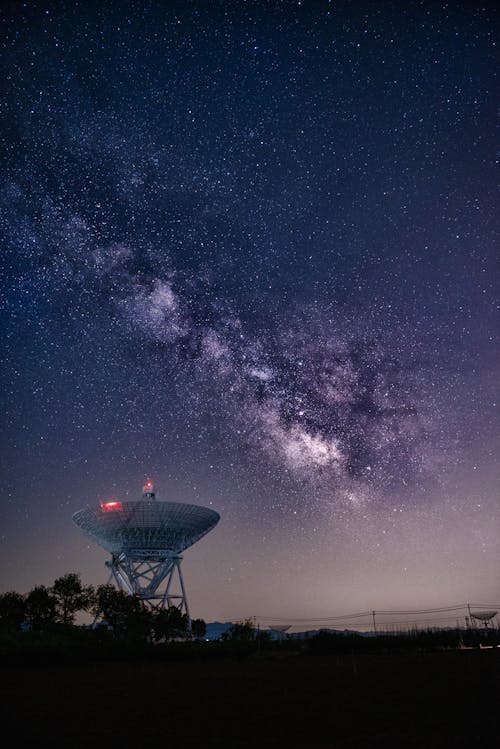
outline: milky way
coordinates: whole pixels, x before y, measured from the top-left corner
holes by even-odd
[[[83,503],[109,493],[132,496],[146,474],[158,479],[165,495],[217,506],[226,522],[224,559],[215,540],[205,553],[228,588],[223,607],[241,607],[236,588],[255,596],[261,571],[251,566],[272,556],[277,572],[271,600],[291,589],[286,569],[302,565],[304,601],[314,588],[307,575],[324,566],[317,597],[329,590],[332,565],[344,569],[343,580],[362,575],[342,605],[364,601],[375,585],[390,602],[410,589],[425,604],[457,591],[469,572],[480,569],[485,593],[492,594],[498,554],[495,468],[498,295],[496,285],[491,96],[494,75],[491,13],[478,6],[455,10],[426,3],[384,5],[320,3],[188,4],[130,3],[101,7],[14,5],[5,16],[4,66],[8,84],[2,142],[6,166],[1,183],[3,272],[6,479],[3,492],[9,549],[26,533],[41,543],[54,524],[67,536],[65,521]],[[85,565],[89,549],[69,553],[69,541],[60,545],[46,570]],[[28,585],[33,575],[27,568],[18,578]],[[448,531],[462,551],[448,546]]]
[[[280,314],[269,304],[265,321],[249,334],[236,305],[210,296],[211,286],[197,269],[179,278],[167,247],[150,248],[146,264],[134,246],[117,240],[101,245],[101,229],[46,195],[40,208],[42,228],[34,220],[28,229],[32,244],[39,248],[46,282],[72,292],[72,315],[85,306],[98,304],[116,325],[117,337],[132,335],[141,348],[150,341],[189,383],[194,378],[210,382],[202,407],[225,418],[230,440],[243,433],[248,444],[260,449],[260,460],[270,459],[290,474],[308,478],[317,488],[326,484],[338,501],[374,490],[415,488],[415,482],[431,475],[428,459],[437,427],[439,406],[431,398],[425,384],[440,361],[421,363],[418,341],[406,330],[405,341],[398,316],[386,319],[387,331],[375,317],[360,310],[349,315],[334,302],[298,310],[293,306]],[[29,201],[16,185],[9,185],[24,218],[30,211]],[[92,153],[84,153],[83,162],[91,161]],[[19,216],[13,230],[21,229]]]

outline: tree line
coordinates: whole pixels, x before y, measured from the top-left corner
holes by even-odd
[[[102,659],[144,658],[157,660],[223,658],[239,658],[261,653],[293,651],[311,655],[382,654],[423,650],[427,651],[468,647],[500,646],[500,629],[432,629],[366,636],[352,631],[338,632],[325,630],[312,634],[305,633],[273,639],[268,631],[262,631],[249,619],[234,623],[215,641],[205,641],[206,625],[202,619],[193,619],[190,627],[187,617],[176,607],[152,609],[139,598],[109,585],[85,586],[77,573],[69,573],[56,579],[51,586],[37,586],[24,595],[13,591],[0,594],[0,660],[15,662],[49,662],[63,658]],[[95,626],[77,624],[79,616],[85,613]]]
[[[162,641],[192,637],[199,639],[206,635],[206,623],[201,619],[192,619],[190,628],[187,616],[174,606],[163,609],[152,609],[137,597],[109,585],[85,586],[77,573],[68,573],[56,579],[52,586],[37,585],[25,595],[12,591],[0,594],[0,632],[13,634],[25,631],[40,632],[74,628],[77,615],[87,613],[101,626],[117,636]]]

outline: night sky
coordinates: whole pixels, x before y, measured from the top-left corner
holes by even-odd
[[[91,544],[71,522],[72,512],[103,499],[137,499],[146,476],[154,479],[160,499],[207,504],[222,515],[218,527],[185,555],[184,570],[192,614],[211,620],[251,615],[313,618],[369,609],[431,606],[500,599],[500,517],[498,491],[498,279],[495,255],[499,229],[495,211],[495,19],[491,4],[467,2],[185,2],[13,2],[2,13],[2,159],[1,198],[3,347],[1,532],[2,542],[1,590],[25,590],[75,569],[88,584],[106,581],[105,551]]]

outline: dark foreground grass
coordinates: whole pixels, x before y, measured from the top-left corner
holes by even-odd
[[[379,656],[296,656],[198,662],[66,664],[33,668],[7,668],[1,682],[2,734],[9,737],[8,747],[143,747],[298,747],[432,749],[484,746],[499,733],[500,649]]]

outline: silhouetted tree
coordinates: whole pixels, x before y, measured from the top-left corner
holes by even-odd
[[[262,630],[258,629],[257,631],[256,638],[259,644],[260,644],[264,646],[267,642],[268,643],[272,642],[272,636],[270,632],[266,630]]]
[[[37,586],[30,591],[26,597],[26,619],[32,630],[43,630],[56,622],[57,614],[57,600],[48,587],[43,586]]]
[[[188,623],[186,615],[181,612],[176,606],[171,606],[158,612],[154,615],[153,626],[154,636],[156,640],[166,639],[167,640],[179,637],[186,637]]]
[[[143,602],[137,597],[116,589],[110,585],[100,585],[96,591],[94,606],[94,613],[98,616],[111,628],[114,633],[124,635],[130,635],[138,637],[145,637],[149,634],[152,624],[151,614],[146,608]]]
[[[93,602],[94,592],[92,587],[83,586],[79,575],[75,573],[68,573],[56,579],[52,587],[51,591],[56,600],[56,611],[58,621],[65,625],[69,625],[74,623],[75,615],[78,611],[88,610]]]
[[[221,640],[226,641],[236,641],[249,642],[254,640],[256,636],[256,629],[253,623],[250,619],[248,619],[234,624],[225,632],[221,636]]]
[[[197,639],[203,639],[206,634],[206,622],[202,619],[193,619],[191,623],[191,628],[193,637]]]
[[[0,595],[0,630],[12,632],[20,631],[22,626],[26,619],[26,602],[24,596],[16,592],[11,591]]]

